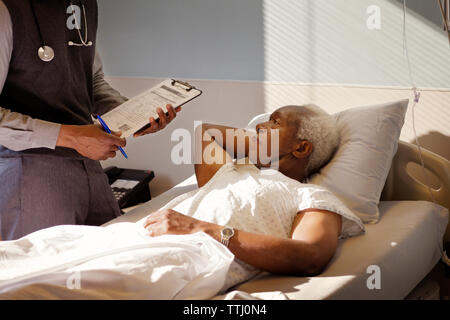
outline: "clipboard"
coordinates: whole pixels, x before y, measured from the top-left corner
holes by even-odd
[[[112,131],[121,131],[124,138],[131,136],[135,133],[145,129],[150,126],[149,121],[150,117],[154,117],[155,119],[159,119],[159,115],[155,112],[157,108],[161,108],[167,112],[166,105],[170,104],[175,108],[183,105],[191,101],[201,95],[202,91],[186,82],[174,79],[167,79],[156,86],[129,100],[110,111],[102,115],[102,119]]]

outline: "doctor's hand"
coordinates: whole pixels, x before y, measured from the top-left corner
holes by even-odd
[[[133,137],[137,137],[145,135],[150,133],[154,133],[159,131],[163,129],[176,117],[176,113],[181,111],[181,106],[174,109],[172,105],[168,104],[166,107],[168,111],[166,115],[162,108],[157,108],[157,112],[159,117],[156,121],[153,116],[149,120],[149,122],[150,126],[143,130],[136,132],[133,136]]]
[[[71,148],[75,150],[83,156],[93,160],[104,160],[115,157],[119,147],[125,147],[126,143],[126,139],[120,138],[122,132],[114,132],[111,134],[106,133],[100,125],[96,124],[84,125],[79,126],[71,125],[62,125],[60,131],[56,146]]]
[[[165,209],[153,213],[148,216],[144,224],[145,229],[148,231],[150,236],[153,237],[159,236],[165,234],[190,234],[198,232],[205,232],[220,242],[220,233],[221,227],[215,224],[214,224],[199,220],[170,209]]]

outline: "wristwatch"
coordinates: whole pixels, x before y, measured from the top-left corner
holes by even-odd
[[[232,237],[233,237],[235,233],[233,228],[231,227],[224,227],[221,231],[221,243],[228,247],[229,242]]]

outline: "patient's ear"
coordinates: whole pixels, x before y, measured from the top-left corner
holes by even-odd
[[[305,158],[306,158],[311,154],[313,150],[313,146],[312,143],[306,140],[303,140],[297,144],[296,147],[295,151],[292,152],[292,153],[295,157],[300,159]]]

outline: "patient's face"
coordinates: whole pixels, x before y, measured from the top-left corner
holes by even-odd
[[[258,148],[263,148],[260,146],[267,146],[267,156],[271,158],[276,156],[276,150],[272,150],[278,144],[278,156],[280,159],[284,156],[291,153],[296,150],[296,146],[298,142],[296,135],[301,121],[302,111],[296,107],[289,106],[280,108],[271,114],[270,119],[266,122],[261,123],[256,126],[257,136],[257,142]],[[260,160],[260,152],[258,152],[258,164],[261,166],[271,166],[263,164]],[[278,133],[278,142],[272,140],[277,138],[272,130],[276,130]]]

